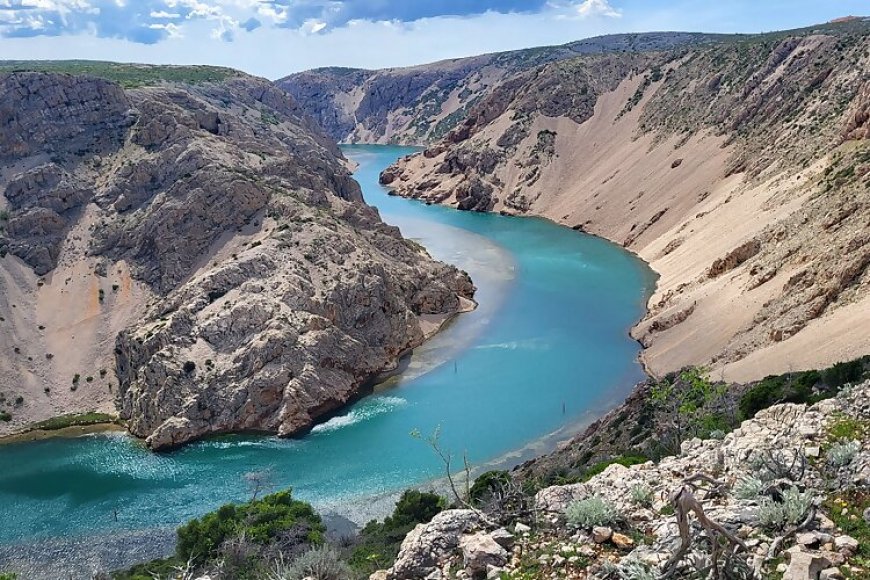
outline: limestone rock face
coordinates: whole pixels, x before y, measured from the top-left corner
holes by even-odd
[[[741,481],[761,476],[759,458],[782,453],[786,464],[804,445],[827,438],[832,425],[845,419],[858,423],[870,420],[870,381],[844,388],[835,398],[810,405],[783,404],[769,407],[721,439],[688,440],[679,454],[629,467],[614,463],[582,484],[548,486],[536,493],[532,515],[536,533],[512,516],[498,522],[516,529],[511,558],[505,563],[498,539],[506,534],[503,528],[488,532],[481,528],[500,516],[496,513],[485,514],[485,521],[469,510],[453,510],[441,513],[429,524],[419,526],[405,538],[399,558],[387,578],[415,578],[482,577],[484,572],[516,576],[530,573],[528,562],[533,562],[535,578],[605,577],[609,566],[618,563],[625,577],[633,577],[627,572],[643,569],[651,577],[658,577],[680,544],[679,524],[670,509],[672,493],[686,485],[685,480],[701,472],[723,483],[714,493],[704,494],[700,489],[695,495],[705,515],[741,539],[746,546],[729,564],[730,570],[748,572],[757,560],[761,566],[759,578],[768,578],[777,564],[774,560],[764,563],[772,539],[783,532],[771,529],[761,515],[761,505],[774,497],[768,490],[752,498],[736,492]],[[848,561],[859,548],[857,540],[834,530],[835,525],[824,516],[821,507],[804,532],[780,539],[785,562],[778,565],[785,578],[807,580],[842,577],[836,566],[854,565]],[[825,464],[818,462],[792,470],[790,477],[776,480],[783,488],[794,487],[819,506],[823,497],[854,483],[862,490],[870,483],[855,479],[870,463],[870,446],[863,440],[859,452],[835,482]],[[596,497],[618,513],[620,521],[611,527],[596,526],[580,530],[568,524],[565,511],[572,502]],[[697,563],[709,557],[709,548],[696,540],[672,577],[691,578],[697,571]],[[647,489],[649,501],[637,502],[637,489]],[[643,542],[635,542],[626,530],[645,534]],[[689,519],[697,535],[698,522],[693,514]]]
[[[128,284],[142,288],[133,304],[123,305],[127,328],[98,346],[114,359],[116,386],[100,395],[114,400],[130,431],[158,450],[213,433],[248,430],[290,435],[311,427],[317,418],[356,397],[367,380],[394,365],[400,354],[422,343],[421,314],[445,320],[460,311],[475,292],[468,275],[436,261],[381,220],[376,210],[366,205],[336,146],[313,126],[289,95],[266,81],[238,74],[219,82],[158,84],[126,90],[106,81],[63,75],[23,73],[0,76],[0,151],[6,163],[0,179],[7,215],[0,231],[1,269],[20,259],[38,276],[84,263],[97,279],[114,280],[129,270],[130,280],[100,285],[100,296],[69,296],[71,309],[95,308],[97,316],[113,317]],[[64,357],[56,343],[53,364]],[[83,377],[97,370],[75,368]]]
[[[116,148],[120,145],[133,118],[130,104],[124,92],[118,85],[100,79],[22,72],[1,76],[0,86],[0,160],[9,161],[39,154],[74,155],[91,155]]]
[[[462,552],[464,565],[472,574],[478,574],[486,571],[490,566],[497,567],[503,566],[507,562],[508,553],[491,535],[484,532],[479,532],[474,534],[463,536],[460,541],[460,548]]]
[[[419,525],[407,535],[402,544],[397,560],[387,573],[387,580],[409,580],[427,578],[442,578],[441,565],[459,546],[463,535],[482,527],[484,523],[476,511],[464,510],[447,510],[437,515],[428,523]],[[494,548],[505,552],[493,539]]]

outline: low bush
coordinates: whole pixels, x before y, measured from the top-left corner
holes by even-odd
[[[485,472],[476,478],[469,491],[469,502],[477,506],[483,505],[492,498],[493,494],[497,493],[505,487],[510,482],[511,478],[508,472],[495,470]]]
[[[9,412],[5,411],[0,411],[0,421],[5,422],[9,422],[12,420],[12,416]]]
[[[752,500],[757,499],[766,485],[759,479],[754,477],[747,477],[742,479],[735,484],[733,492],[735,497],[744,500]]]
[[[254,543],[265,544],[285,532],[298,532],[308,544],[318,545],[323,542],[325,529],[318,514],[314,511],[310,504],[293,499],[290,490],[280,492],[243,504],[228,504],[198,519],[193,520],[178,529],[177,556],[180,560],[201,564],[217,556],[220,548],[225,541],[242,535]]]
[[[286,564],[279,560],[274,569],[268,576],[266,580],[302,580],[306,579],[319,580],[350,580],[353,576],[352,570],[341,558],[341,553],[329,546],[319,546],[304,553],[289,564]]]
[[[349,562],[353,569],[358,573],[367,575],[379,569],[386,568],[392,564],[398,554],[399,548],[406,535],[418,524],[428,522],[446,508],[446,500],[436,494],[414,490],[406,490],[397,503],[393,513],[382,522],[371,521],[361,530],[357,542],[352,551]]]
[[[758,518],[760,526],[772,530],[781,530],[791,525],[799,524],[805,517],[813,501],[812,495],[808,492],[802,492],[793,486],[783,492],[781,501],[776,501],[771,498],[763,497],[759,505]]]
[[[786,402],[799,403],[811,402],[813,395],[812,388],[822,380],[819,371],[807,371],[799,373],[771,376],[765,378],[741,396],[738,406],[741,418],[746,419],[752,418],[760,411],[773,405]]]
[[[847,383],[853,383],[862,379],[865,373],[865,357],[847,362],[840,362],[827,369],[822,372],[821,377],[822,381],[827,385],[831,387],[839,387]]]
[[[615,507],[596,496],[571,503],[568,507],[565,514],[569,524],[578,527],[587,529],[597,526],[602,526],[611,525],[619,522],[621,518],[619,513]]]
[[[653,490],[645,484],[635,484],[630,490],[631,498],[632,502],[639,506],[650,507],[653,501]]]
[[[846,442],[833,444],[828,450],[826,454],[826,458],[829,464],[836,468],[844,467],[851,463],[860,450],[860,443],[856,441],[850,441]]]
[[[74,426],[84,426],[117,422],[117,417],[103,413],[91,412],[93,413],[69,414],[56,417],[33,424],[30,428],[36,430],[44,430],[48,431],[61,429]]]

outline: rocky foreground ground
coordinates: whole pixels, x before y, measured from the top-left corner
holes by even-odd
[[[442,512],[426,524],[419,525],[405,538],[394,566],[372,575],[372,580],[392,580],[466,578],[608,578],[641,579],[665,577],[686,578],[783,578],[789,580],[870,578],[866,531],[870,522],[870,512],[856,509],[870,488],[870,381],[843,390],[838,397],[810,405],[783,404],[767,408],[721,439],[686,440],[679,455],[628,467],[615,464],[583,483],[546,487],[525,508],[510,510],[455,509]],[[693,544],[676,558],[683,537],[691,539]]]

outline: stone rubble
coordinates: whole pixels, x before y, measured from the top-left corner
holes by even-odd
[[[828,426],[844,417],[870,422],[870,380],[860,385],[844,389],[838,397],[811,406],[790,404],[776,405],[757,414],[721,440],[691,440],[684,443],[681,455],[630,467],[613,464],[585,483],[548,487],[538,492],[535,498],[537,521],[520,521],[512,524],[516,537],[506,563],[503,539],[510,535],[504,528],[489,532],[484,521],[469,510],[452,510],[441,513],[431,523],[419,526],[406,539],[395,565],[386,572],[390,580],[470,578],[499,569],[507,573],[522,566],[523,559],[534,553],[538,568],[553,571],[542,578],[585,578],[605,561],[637,561],[660,567],[673,553],[680,541],[674,516],[662,514],[669,494],[694,473],[706,473],[730,486],[754,474],[755,464],[771,450],[800,452],[807,445],[825,446]],[[859,547],[856,539],[838,532],[834,523],[820,512],[811,526],[783,546],[782,578],[790,580],[842,579],[841,569]],[[728,493],[706,498],[698,494],[707,515],[738,534],[749,550],[748,565],[766,554],[774,537],[758,523],[758,499],[739,499]],[[870,485],[870,441],[862,441],[860,450],[849,464],[830,475],[824,457],[808,462],[804,475],[795,482],[820,496],[836,490],[844,483],[865,487]],[[564,513],[571,502],[595,496],[611,504],[646,540],[639,543],[629,535],[608,527],[596,527],[586,531],[569,528]],[[651,508],[635,504],[630,491],[640,484],[654,491]]]

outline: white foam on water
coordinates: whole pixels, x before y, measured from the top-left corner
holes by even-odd
[[[524,350],[539,351],[549,350],[550,344],[543,339],[537,338],[529,339],[515,341],[511,341],[499,343],[485,344],[474,347],[478,349]]]
[[[407,400],[400,397],[388,396],[383,397],[375,397],[364,401],[352,409],[346,414],[334,417],[324,423],[315,426],[311,431],[315,433],[322,433],[334,431],[348,427],[383,414],[391,412],[408,404]]]

